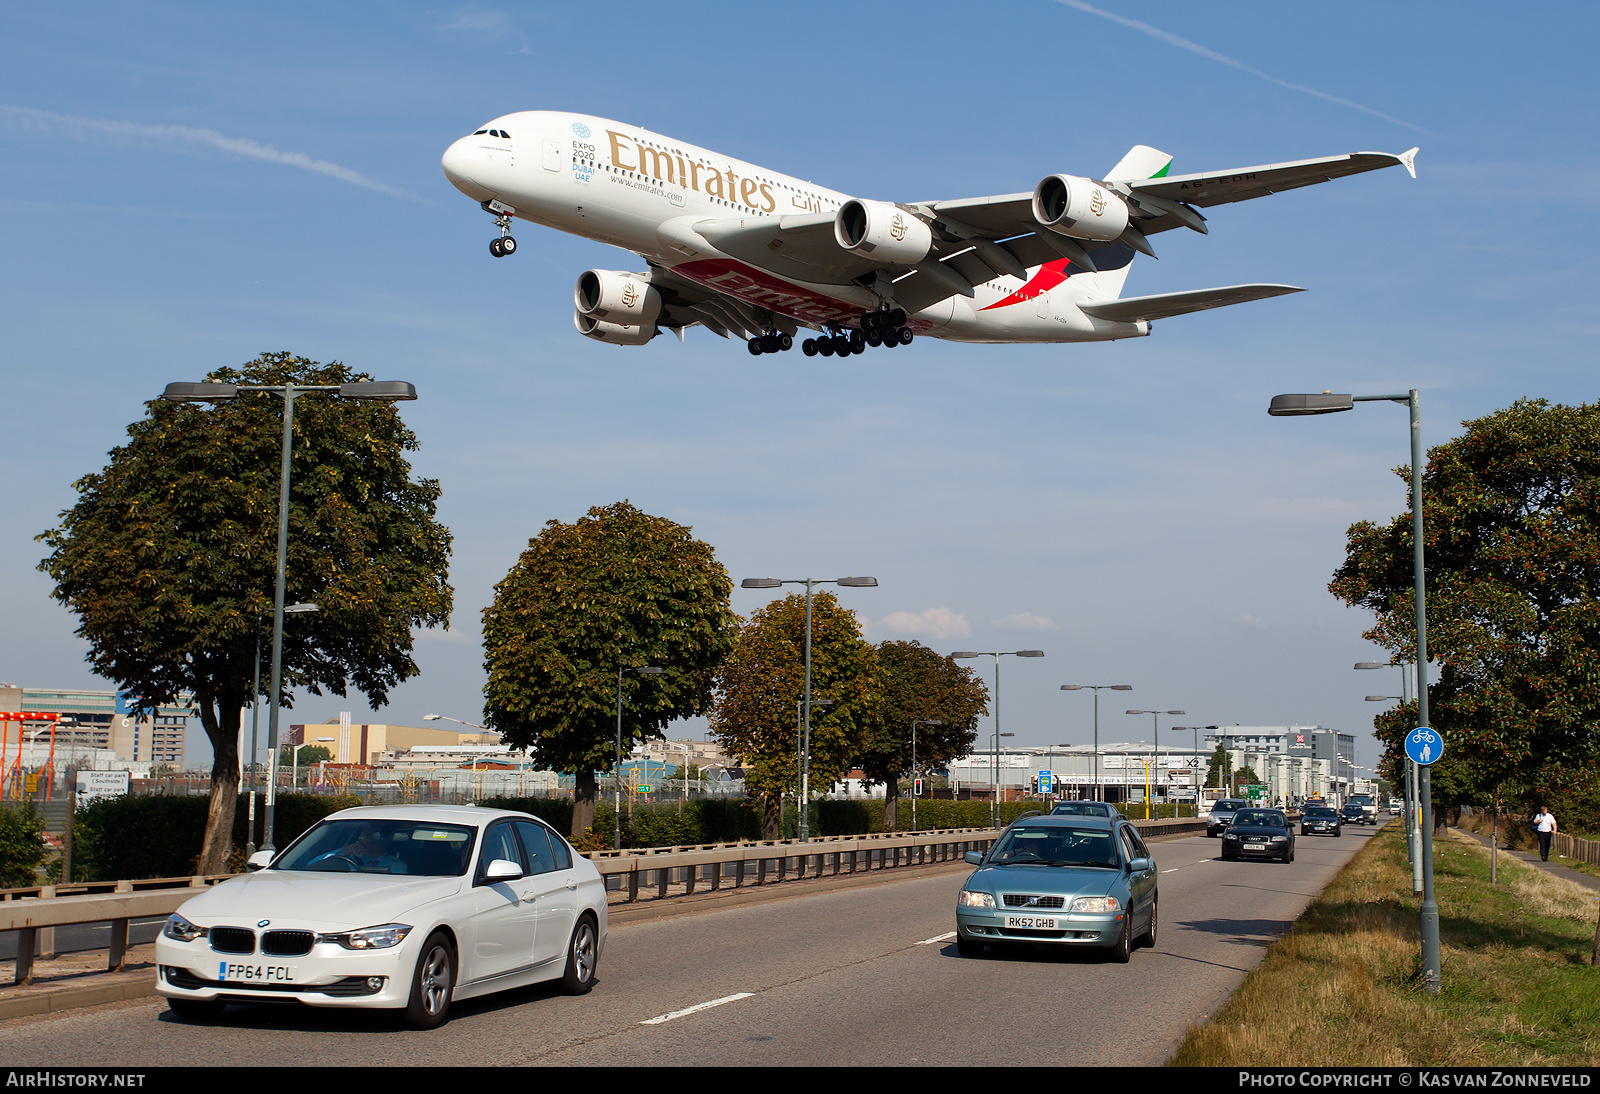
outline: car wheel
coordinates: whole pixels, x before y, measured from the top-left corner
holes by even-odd
[[[201,1000],[182,998],[168,998],[167,1003],[171,1012],[179,1019],[192,1022],[203,1022],[213,1020],[220,1016],[225,1004],[214,1000]]]
[[[1284,853],[1282,860],[1284,864],[1291,864],[1294,860],[1294,850],[1292,846]]]
[[[1116,963],[1129,963],[1132,949],[1131,926],[1131,916],[1125,916],[1122,930],[1118,940],[1112,949],[1110,959]]]
[[[984,943],[958,937],[956,941],[957,952],[961,957],[976,957],[982,954],[984,947]]]
[[[1146,947],[1154,948],[1156,944],[1158,920],[1158,903],[1153,899],[1150,910],[1150,918],[1147,930],[1140,940],[1140,944]]]
[[[562,980],[562,987],[567,994],[580,995],[588,993],[594,985],[598,956],[598,937],[594,921],[586,914],[579,920],[569,944],[566,967]]]
[[[431,1029],[442,1025],[447,1018],[454,984],[454,957],[447,937],[442,932],[430,935],[423,948],[415,970],[409,1003],[405,1011],[406,1024],[415,1029]]]

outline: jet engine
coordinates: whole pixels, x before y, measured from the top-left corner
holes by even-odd
[[[1129,210],[1123,198],[1105,185],[1086,178],[1063,175],[1050,175],[1036,186],[1032,200],[1032,212],[1038,223],[1062,235],[1096,241],[1111,241],[1121,236],[1129,225]]]
[[[927,224],[890,203],[853,199],[841,206],[835,218],[835,236],[840,247],[859,256],[895,265],[914,265],[927,257],[932,245],[931,231]]]
[[[595,318],[580,311],[574,311],[574,322],[578,331],[586,336],[609,344],[624,345],[642,345],[651,340],[658,332],[653,322],[641,325],[615,323]]]
[[[637,327],[653,329],[662,307],[662,296],[649,282],[649,274],[598,270],[589,270],[580,275],[575,286],[575,303],[579,315],[619,327]],[[580,323],[579,328],[584,334],[591,334]]]

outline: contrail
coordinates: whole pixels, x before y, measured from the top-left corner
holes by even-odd
[[[1325,101],[1351,108],[1419,132],[1428,132],[1424,128],[1361,104],[1310,87],[1289,82],[1154,26],[1095,7],[1084,0],[1057,0],[1062,4],[1139,31],[1166,43],[1189,51],[1206,58],[1229,66],[1277,85],[1316,97]]]
[[[285,152],[248,138],[227,136],[214,130],[174,125],[150,125],[66,115],[0,103],[0,118],[35,129],[67,130],[74,134],[97,133],[115,136],[142,138],[204,146],[254,159],[303,169],[371,190],[410,200],[419,200],[414,195],[379,182],[351,169],[298,152]]]

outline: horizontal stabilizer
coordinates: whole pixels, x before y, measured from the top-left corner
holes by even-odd
[[[1303,291],[1302,288],[1287,285],[1257,284],[1214,288],[1080,304],[1080,310],[1091,317],[1117,322],[1150,321]]]

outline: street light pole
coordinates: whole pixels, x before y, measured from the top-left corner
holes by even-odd
[[[806,628],[804,658],[804,724],[801,735],[800,794],[798,828],[797,835],[800,842],[809,842],[809,747],[811,704],[812,597],[813,589],[815,585],[832,583],[842,587],[875,587],[879,584],[875,578],[847,576],[839,579],[799,579],[747,578],[740,583],[743,588],[777,588],[784,584],[803,584],[806,588]]]
[[[1158,719],[1160,714],[1177,715],[1183,715],[1187,712],[1180,710],[1169,710],[1165,711],[1137,709],[1129,709],[1125,713],[1131,715],[1151,714],[1153,722],[1153,755],[1159,760],[1159,732]],[[1147,819],[1158,819],[1151,815],[1151,803],[1150,799],[1153,795],[1153,790],[1147,777],[1146,798],[1146,807]]]
[[[1413,893],[1423,892],[1422,865],[1417,804],[1417,764],[1405,755],[1402,760],[1405,777],[1403,793],[1405,802],[1403,817],[1407,833],[1407,850],[1413,877]],[[1371,670],[1394,666],[1401,668],[1402,680],[1402,695],[1398,697],[1388,696],[1367,696],[1366,701],[1385,701],[1398,699],[1409,706],[1411,699],[1411,684],[1410,663],[1393,659],[1388,662],[1357,662],[1353,668],[1360,670]]]
[[[248,393],[267,393],[279,395],[284,402],[280,469],[279,513],[274,595],[270,710],[268,738],[272,759],[266,802],[263,849],[275,852],[274,838],[276,763],[282,676],[281,665],[285,589],[293,409],[295,399],[304,394],[322,392],[341,398],[369,401],[413,401],[417,398],[414,386],[404,381],[362,381],[333,385],[255,385],[206,382],[196,383],[182,382],[168,383],[161,397],[164,401],[223,403]]]
[[[1131,685],[1088,685],[1071,684],[1059,686],[1062,691],[1074,691],[1089,688],[1094,689],[1094,758],[1093,771],[1095,794],[1094,800],[1099,801],[1103,800],[1100,778],[1100,753],[1098,745],[1098,690],[1105,689],[1127,691],[1133,690]]]
[[[1332,413],[1350,410],[1355,402],[1391,402],[1406,405],[1409,410],[1411,460],[1410,475],[1412,511],[1413,573],[1416,683],[1419,727],[1429,727],[1427,664],[1423,471],[1423,447],[1421,441],[1419,391],[1412,388],[1404,395],[1356,396],[1331,393],[1278,395],[1271,400],[1269,415],[1288,416]],[[1441,989],[1442,975],[1440,955],[1439,918],[1433,883],[1431,765],[1418,765],[1418,794],[1422,832],[1422,868],[1423,896],[1420,913],[1422,979],[1426,992],[1436,995]]]
[[[998,828],[999,782],[999,750],[1001,736],[1007,736],[1000,732],[1000,700],[999,673],[1000,657],[1009,655],[1029,658],[1044,657],[1043,650],[1020,650],[1016,651],[960,651],[951,653],[949,657],[962,659],[993,655],[995,672],[993,752],[992,759],[993,788],[992,803],[992,827]]]
[[[255,771],[258,749],[258,720],[260,689],[260,619],[258,616],[256,628],[256,641],[251,702],[251,743],[249,763],[249,798],[247,814],[247,835],[246,858],[256,852],[255,831],[257,780]],[[319,611],[319,606],[314,603],[300,603],[284,607],[284,614],[299,614]]]

